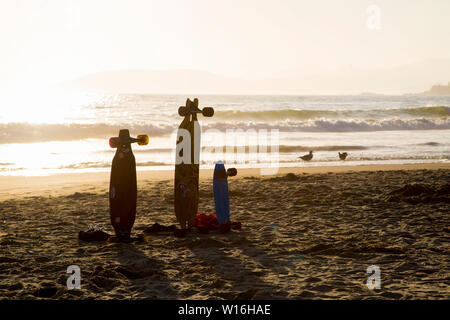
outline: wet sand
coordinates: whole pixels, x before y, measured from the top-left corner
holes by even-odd
[[[176,238],[170,233],[148,236],[147,242],[121,243],[84,243],[77,240],[78,232],[95,225],[112,234],[109,218],[108,195],[108,174],[63,175],[31,178],[0,177],[0,299],[214,299],[450,299],[450,239],[449,192],[450,168],[449,164],[419,165],[301,168],[284,168],[275,176],[260,176],[258,171],[241,170],[238,177],[230,178],[231,210],[232,220],[242,222],[244,229],[226,234],[215,232],[203,235],[193,231],[185,238]],[[139,172],[137,216],[134,232],[139,233],[155,222],[168,225],[176,223],[173,207],[173,172]],[[211,172],[206,170],[201,175],[199,211],[206,213],[214,213]],[[66,269],[70,264],[81,267],[81,290],[68,290]],[[377,265],[381,272],[381,289],[369,290],[366,285],[367,266]]]

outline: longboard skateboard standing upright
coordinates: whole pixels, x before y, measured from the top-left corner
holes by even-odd
[[[110,138],[109,143],[112,148],[117,148],[112,164],[110,180],[109,200],[110,208],[110,214],[111,222],[116,234],[117,238],[122,241],[126,241],[130,240],[131,230],[135,221],[137,193],[136,166],[135,158],[131,148],[131,143],[136,142],[140,145],[144,145],[148,144],[148,136],[142,134],[136,138],[131,138],[128,129],[120,130],[119,137]]]
[[[237,174],[237,170],[234,167],[227,170],[225,170],[224,162],[220,161],[215,164],[213,183],[213,188],[215,205],[216,215],[218,219],[219,226],[221,227],[227,224],[230,224],[230,217],[229,196],[228,183],[227,178],[230,176],[234,176]]]
[[[201,113],[207,117],[212,117],[214,113],[214,108],[204,108],[201,111],[198,107],[198,99],[191,100],[187,98],[186,106],[179,108],[178,114],[184,118],[178,129],[175,165],[174,199],[175,215],[182,229],[187,229],[191,228],[198,209],[199,191],[198,193],[199,183],[199,169],[200,141],[201,129],[197,119],[197,113]]]

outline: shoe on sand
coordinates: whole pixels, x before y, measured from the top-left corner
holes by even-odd
[[[78,239],[83,241],[90,242],[103,241],[107,241],[110,236],[109,234],[100,230],[89,230],[85,232],[83,231],[79,231]]]
[[[174,236],[177,237],[183,238],[187,236],[188,230],[189,229],[175,229],[174,232]]]

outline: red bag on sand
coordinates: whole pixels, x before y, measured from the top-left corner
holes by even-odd
[[[211,214],[207,215],[199,212],[196,216],[193,223],[193,226],[200,228],[204,227],[208,227],[210,229],[216,229],[218,228],[218,224],[217,217],[214,216],[216,215]]]
[[[198,212],[193,222],[193,226],[198,228],[200,233],[209,233],[209,230],[216,230],[223,229],[223,232],[231,230],[229,229],[237,230],[241,230],[242,226],[241,222],[232,222],[231,225],[226,226],[222,226],[222,229],[219,225],[218,220],[215,214],[205,214]]]

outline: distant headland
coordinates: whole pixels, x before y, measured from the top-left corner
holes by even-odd
[[[405,95],[450,95],[450,83],[449,81],[448,85],[434,85],[427,91],[419,93],[409,93]]]
[[[362,96],[384,96],[384,94],[371,92],[363,92],[359,94]]]

